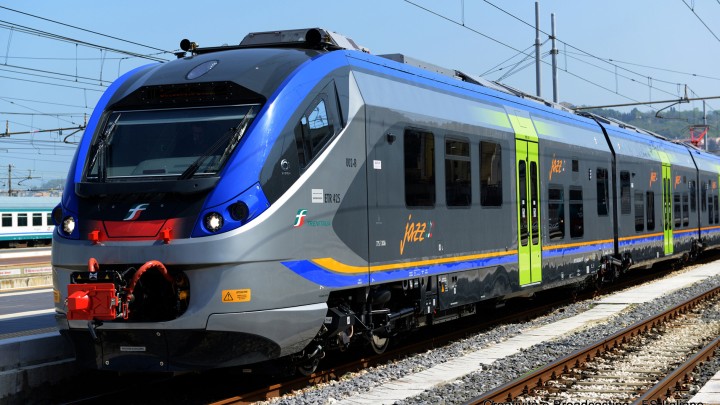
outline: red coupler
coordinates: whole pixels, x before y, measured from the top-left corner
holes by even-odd
[[[94,283],[90,284],[69,284],[68,289],[67,308],[68,306],[67,320],[112,320],[116,319],[116,308],[119,302],[119,297],[117,297],[114,284],[110,283]]]

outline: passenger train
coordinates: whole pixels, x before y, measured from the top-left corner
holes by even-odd
[[[0,248],[14,247],[20,244],[29,246],[42,245],[49,245],[51,241],[55,224],[51,215],[53,208],[59,203],[60,199],[56,197],[0,197]]]
[[[287,360],[303,373],[312,372],[326,352],[368,345],[381,353],[396,335],[477,312],[478,305],[545,290],[611,280],[623,272],[664,260],[688,260],[703,250],[720,246],[719,157],[636,128],[595,115],[577,113],[472,75],[424,63],[400,54],[373,55],[350,39],[323,29],[250,33],[237,45],[201,48],[185,39],[178,60],[136,68],[113,83],[99,101],[72,163],[61,204],[55,208],[52,259],[56,316],[62,334],[73,340],[79,361],[95,368],[123,371],[181,371],[254,364],[275,359]]]

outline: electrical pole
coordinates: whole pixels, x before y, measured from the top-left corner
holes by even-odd
[[[537,97],[541,98],[541,69],[540,48],[541,44],[540,39],[540,31],[539,2],[535,1],[535,11],[536,33],[535,45],[536,65],[536,92]]]
[[[709,136],[709,129],[707,126],[706,107],[706,102],[707,101],[703,100],[703,124],[706,128],[707,133],[706,133],[704,145],[705,145],[705,151],[708,151],[709,149],[708,145],[710,137]]]
[[[551,50],[552,60],[552,70],[553,92],[553,100],[556,104],[559,102],[558,89],[557,58],[558,50],[556,47],[556,42],[555,19],[555,14],[551,12],[551,34],[552,46]]]
[[[11,197],[12,195],[12,169],[13,165],[9,163],[8,168],[8,197]]]

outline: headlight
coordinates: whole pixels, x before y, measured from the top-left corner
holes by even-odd
[[[71,235],[75,228],[75,220],[72,216],[68,216],[63,219],[62,224],[62,231],[67,235]]]
[[[209,212],[204,218],[204,225],[207,230],[211,232],[216,232],[222,228],[224,221],[222,216],[218,213],[214,212]]]

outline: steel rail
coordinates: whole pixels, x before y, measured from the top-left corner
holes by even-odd
[[[683,396],[682,392],[688,392],[688,385],[691,381],[691,376],[695,371],[698,366],[714,357],[718,348],[720,347],[720,337],[715,339],[677,368],[670,374],[637,399],[633,404],[646,404],[653,403],[660,404],[673,399]]]
[[[636,323],[618,332],[607,338],[594,343],[514,381],[507,383],[469,401],[465,404],[475,404],[511,402],[524,396],[532,395],[534,389],[545,389],[544,382],[557,379],[559,375],[573,374],[571,370],[581,369],[587,363],[609,351],[617,349],[627,342],[638,335],[643,334],[680,315],[686,313],[704,301],[710,298],[720,294],[720,286],[708,291],[682,303],[677,306],[645,320]]]

